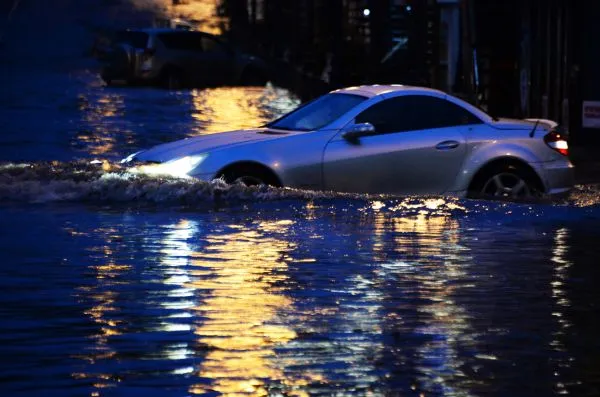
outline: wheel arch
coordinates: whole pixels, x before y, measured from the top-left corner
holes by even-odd
[[[265,176],[268,180],[264,181],[273,186],[280,187],[284,186],[281,179],[277,173],[271,168],[262,163],[255,161],[251,161],[245,160],[243,161],[238,161],[227,165],[223,167],[215,173],[215,177],[218,178],[224,177],[227,173],[231,173],[242,170],[246,170],[250,169],[254,172],[257,172]]]
[[[467,192],[472,191],[474,187],[482,181],[488,173],[489,173],[494,169],[501,166],[511,167],[511,166],[523,169],[532,180],[532,181],[542,192],[546,192],[546,187],[544,182],[537,170],[526,161],[517,157],[511,156],[502,156],[490,160],[475,171],[467,186]]]

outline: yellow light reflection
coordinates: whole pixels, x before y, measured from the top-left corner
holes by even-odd
[[[264,92],[264,88],[238,87],[222,87],[213,89],[195,90],[191,92],[194,108],[192,116],[199,124],[199,129],[203,133],[212,133],[256,127],[264,124],[270,119],[268,115],[260,110],[256,103],[260,101]]]
[[[276,286],[287,279],[285,257],[295,246],[288,241],[277,236],[284,235],[293,221],[273,222],[264,222],[252,226],[252,231],[239,227],[237,231],[226,236],[213,236],[209,238],[211,245],[210,251],[202,255],[198,254],[192,264],[199,269],[190,273],[195,280],[188,285],[202,292],[202,296],[208,296],[196,307],[197,315],[204,319],[195,329],[199,342],[211,348],[198,372],[198,376],[213,380],[210,389],[226,396],[234,396],[246,394],[257,395],[268,395],[265,379],[290,385],[290,395],[302,395],[293,391],[294,387],[306,383],[306,379],[315,379],[306,373],[302,379],[290,379],[275,362],[275,347],[293,340],[296,336],[294,330],[278,323],[278,313],[291,307],[293,302],[283,294],[284,288]],[[207,385],[198,385],[190,388],[190,393],[201,394],[207,391]],[[212,269],[207,276],[206,268]]]
[[[108,245],[93,248],[93,253],[101,255],[103,263],[92,267],[95,273],[97,284],[92,286],[79,287],[80,297],[93,300],[93,305],[83,313],[98,325],[98,333],[91,336],[95,345],[92,353],[74,355],[75,358],[82,359],[92,364],[102,360],[114,358],[117,353],[111,346],[109,342],[110,338],[123,334],[123,321],[113,318],[119,316],[119,309],[116,303],[120,300],[120,296],[116,289],[111,287],[119,284],[121,275],[130,270],[131,266],[116,263],[113,250]],[[90,378],[95,379],[94,388],[99,389],[109,387],[119,380],[112,374],[93,373],[86,374],[74,372],[71,376],[77,379]],[[114,229],[99,228],[89,233],[98,236],[104,236],[104,240],[108,242],[122,240],[122,236],[118,235]],[[75,236],[88,234],[78,232],[69,227],[66,231]],[[91,393],[98,394],[98,390]]]
[[[219,35],[223,33],[223,28],[227,29],[227,19],[218,15],[218,8],[222,0],[187,0],[171,8],[173,16],[183,18],[194,21],[197,23],[199,29],[205,32]],[[163,0],[167,5],[173,2],[171,0]]]
[[[78,96],[79,107],[82,117],[83,126],[78,132],[76,138],[79,144],[83,146],[93,155],[104,155],[113,151],[116,141],[115,134],[118,133],[127,140],[131,138],[131,133],[122,130],[116,131],[110,128],[111,120],[122,115],[122,110],[124,107],[124,99],[122,95],[106,93],[99,96],[99,97],[82,94]]]

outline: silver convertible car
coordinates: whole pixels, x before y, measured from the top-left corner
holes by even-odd
[[[195,178],[206,181],[221,178],[229,183],[260,184],[304,189],[362,193],[455,195],[462,196],[518,199],[567,193],[574,184],[574,168],[569,160],[567,136],[554,121],[539,119],[516,120],[494,118],[462,100],[440,91],[419,87],[396,85],[372,85],[346,88],[330,92],[259,128],[199,136],[156,146],[133,154],[124,159],[123,163],[152,173]]]

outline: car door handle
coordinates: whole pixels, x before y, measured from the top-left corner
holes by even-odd
[[[439,143],[436,145],[436,149],[441,150],[449,150],[457,148],[460,144],[458,141],[448,140],[449,141],[444,141]]]

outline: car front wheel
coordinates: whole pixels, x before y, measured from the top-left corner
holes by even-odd
[[[227,184],[242,184],[246,186],[252,186],[269,185],[277,187],[281,186],[276,177],[266,168],[252,164],[248,164],[248,165],[233,167],[227,170],[221,174],[221,179],[222,177]]]
[[[244,175],[242,176],[237,177],[231,182],[234,183],[243,184],[246,186],[255,186],[264,185],[265,183],[260,177],[252,175]]]

